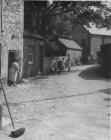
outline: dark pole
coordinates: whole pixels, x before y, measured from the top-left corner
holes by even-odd
[[[13,128],[15,129],[14,123],[12,118],[11,114],[8,103],[5,93],[2,83],[2,81],[0,79],[1,88],[3,92],[4,97],[6,102],[7,107],[10,117]]]

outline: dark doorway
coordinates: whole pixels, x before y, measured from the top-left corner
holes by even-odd
[[[40,72],[44,71],[43,70],[43,46],[40,46]]]
[[[11,66],[11,63],[14,62],[16,55],[16,51],[14,50],[9,50],[8,59],[8,80],[9,78],[9,70]]]

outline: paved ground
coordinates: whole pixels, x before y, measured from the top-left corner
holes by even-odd
[[[25,82],[19,85],[15,88],[10,88],[6,90],[8,99],[10,103],[10,107],[14,120],[16,127],[25,127],[26,131],[24,135],[18,138],[18,140],[78,140],[110,140],[110,135],[109,137],[110,131],[110,85],[108,80],[101,77],[100,72],[97,66],[81,66],[83,67],[78,67],[78,71],[66,72],[59,75],[54,75],[38,77],[35,77],[31,80],[25,80]],[[10,123],[4,126],[3,130],[0,131],[0,140],[13,140],[7,136],[9,132],[12,129]],[[3,115],[4,119],[8,121],[9,117],[5,104],[3,106]]]

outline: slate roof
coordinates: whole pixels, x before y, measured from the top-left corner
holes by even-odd
[[[98,29],[95,25],[91,25],[90,24],[91,28],[89,28],[85,26],[84,27],[88,30],[90,34],[102,35],[111,36],[111,29],[108,30],[107,28],[102,28]]]
[[[40,35],[35,33],[27,32],[29,31],[24,31],[24,34],[22,35],[29,37],[27,36],[40,39],[44,39],[45,38]]]
[[[66,47],[71,49],[82,50],[82,49],[75,41],[71,40],[63,39],[64,38],[59,38],[59,41]]]

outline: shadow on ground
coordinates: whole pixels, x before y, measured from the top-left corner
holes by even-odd
[[[100,90],[99,91],[104,93],[108,95],[111,95],[111,88],[109,88]]]
[[[77,69],[73,69],[70,71],[66,71],[66,70],[59,72],[61,73],[57,72],[48,74],[45,76],[55,76],[66,75],[80,71],[83,71],[81,70],[80,70],[76,68]]]
[[[86,69],[82,71],[79,75],[80,77],[86,80],[105,80],[105,81],[109,79],[104,78],[102,74],[102,71],[100,66],[93,66],[91,67]]]
[[[17,105],[31,102],[37,102],[48,101],[52,100],[63,99],[72,98],[80,96],[85,96],[93,94],[97,94],[101,92],[99,91],[95,91],[93,92],[85,93],[72,95],[68,95],[53,97],[48,97],[41,99],[37,99],[31,100],[23,101],[16,103],[12,102],[11,104],[11,102],[8,104],[13,105]],[[4,105],[5,105],[5,104],[4,103]]]
[[[109,101],[110,103],[111,99],[111,98],[104,98],[104,101]]]
[[[37,80],[42,79],[46,79],[53,76],[57,76],[56,77],[61,75],[65,75],[73,73],[80,71],[83,71],[81,70],[71,70],[70,72],[66,71],[61,71],[59,74],[58,72],[47,74],[41,75],[37,75],[33,77],[29,78],[31,77],[27,78],[26,79],[28,80],[25,80],[25,78],[20,81],[16,82],[19,84],[26,83],[29,81],[33,81],[39,79]]]
[[[13,102],[10,102],[9,105],[11,106],[12,105],[16,106],[28,103],[32,102],[30,103],[39,102],[54,100],[61,99],[72,98],[80,96],[85,96],[93,94],[99,94],[97,93],[101,94],[101,93],[109,95],[108,97],[103,99],[106,103],[107,102],[110,102],[111,100],[110,96],[111,92],[110,93],[111,89],[111,88],[106,88],[108,89],[102,89],[92,92],[79,94],[69,95],[60,96],[54,97],[48,97],[40,99],[25,100],[24,101],[16,102],[17,103]],[[110,107],[110,104],[108,103],[109,104],[105,106]],[[7,105],[5,103],[2,105]]]
[[[110,102],[111,100],[110,96],[111,94],[111,88],[107,88],[105,89],[99,90],[99,91],[104,93],[105,94],[110,95],[106,98],[104,98],[104,101],[106,101]],[[110,107],[110,105],[107,105],[107,107]]]

